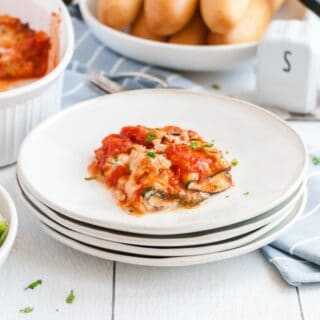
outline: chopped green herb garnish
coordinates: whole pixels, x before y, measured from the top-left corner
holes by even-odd
[[[25,290],[29,289],[33,289],[32,290],[36,288],[37,286],[42,284],[42,280],[38,279],[40,280],[37,280],[28,285],[25,289]]]
[[[153,140],[157,138],[155,137],[157,137],[155,133],[149,132],[148,132],[146,137],[145,140],[147,143],[152,143]]]
[[[149,187],[145,188],[142,192],[142,196],[148,198],[154,193],[154,188],[152,187]]]
[[[211,85],[211,88],[215,90],[220,90],[221,89],[220,85],[216,84],[212,84],[214,85]]]
[[[97,178],[92,176],[90,177],[85,177],[84,180],[87,181],[95,180]]]
[[[312,163],[315,165],[320,165],[320,157],[314,156],[312,158]]]
[[[167,193],[161,190],[157,190],[155,194],[155,196],[161,199],[162,199],[166,200],[171,198],[171,196]],[[174,196],[176,195],[171,195]]]
[[[244,196],[247,196],[251,193],[248,192],[243,193]]]
[[[151,158],[155,158],[156,157],[156,153],[154,152],[147,152],[147,156]]]
[[[0,235],[4,232],[6,231],[7,227],[6,221],[5,220],[1,218],[1,215],[0,218]]]
[[[118,158],[116,157],[114,157],[110,159],[109,163],[113,165],[117,164],[118,160]]]
[[[68,304],[72,304],[75,298],[74,292],[72,289],[69,294],[66,298],[66,303]]]
[[[30,306],[23,308],[19,310],[20,313],[29,314],[27,313],[31,313],[35,310],[34,309],[33,307],[28,307]]]
[[[233,159],[231,162],[232,167],[233,166],[237,166],[239,163],[237,159]]]
[[[211,143],[207,143],[203,145],[203,147],[208,148],[210,148],[214,146],[214,144],[212,141]]]
[[[202,145],[198,142],[200,141],[191,141],[189,147],[194,150],[200,148],[201,146]]]
[[[189,147],[194,150],[200,148],[210,148],[214,146],[214,140],[211,141],[213,142],[202,143],[198,141],[191,141]]]
[[[225,198],[229,198],[230,196],[231,195],[226,195]]]
[[[8,232],[8,225],[6,221],[1,217],[1,214],[0,217],[0,246],[1,246],[5,239]]]

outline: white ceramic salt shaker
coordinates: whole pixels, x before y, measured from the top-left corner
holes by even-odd
[[[271,23],[265,36],[258,47],[257,76],[257,98],[263,106],[278,107],[296,113],[310,113],[316,108],[319,67],[319,38],[313,24],[307,21],[291,20],[276,20]]]

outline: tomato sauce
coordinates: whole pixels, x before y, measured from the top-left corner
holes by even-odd
[[[216,167],[215,165],[216,161],[216,157],[213,155],[208,155],[201,147],[193,151],[188,145],[182,144],[173,144],[169,145],[166,151],[167,157],[172,163],[172,169],[179,178],[180,179],[184,180],[185,176],[190,173],[197,173],[200,175],[200,179],[204,179],[211,175],[212,171],[214,171]]]
[[[116,186],[118,181],[121,177],[128,176],[130,172],[129,172],[128,168],[127,168],[123,166],[117,166],[115,169],[110,172],[110,174],[105,177],[106,182],[109,187],[114,187]]]
[[[147,145],[146,139],[148,132],[146,128],[140,125],[136,126],[127,126],[122,128],[120,134],[122,136],[129,139],[131,142],[143,145]]]
[[[132,142],[128,139],[119,135],[120,134],[112,134],[108,136],[102,141],[102,147],[98,148],[95,152],[98,170],[104,170],[106,162],[109,157],[115,157],[120,154],[123,153],[128,153],[132,148]]]

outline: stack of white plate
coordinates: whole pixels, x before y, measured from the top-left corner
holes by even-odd
[[[26,139],[21,149],[17,170],[17,177],[22,196],[31,213],[39,220],[44,231],[54,238],[70,247],[101,258],[136,264],[155,266],[176,266],[196,264],[225,259],[255,250],[269,243],[278,237],[295,221],[304,208],[306,198],[305,183],[307,158],[305,148],[299,136],[284,122],[269,112],[248,103],[224,97],[176,90],[139,90],[107,96],[84,102],[53,117],[36,128]],[[225,151],[230,160],[237,157],[239,164],[231,170],[236,185],[227,191],[213,196],[196,208],[150,214],[139,217],[127,214],[119,208],[108,190],[95,180],[87,181],[83,178],[88,176],[87,167],[93,157],[93,150],[98,147],[103,137],[111,133],[118,132],[122,126],[137,124],[155,127],[167,125],[176,125],[197,131],[208,140],[215,139],[218,148]]]

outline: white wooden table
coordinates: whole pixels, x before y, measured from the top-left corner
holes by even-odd
[[[296,289],[287,285],[272,266],[265,260],[259,251],[229,260],[198,266],[178,268],[155,268],[134,266],[103,260],[80,253],[64,246],[44,234],[19,197],[15,180],[15,166],[0,169],[0,183],[6,187],[13,197],[17,206],[19,217],[19,227],[17,239],[10,257],[0,271],[0,320],[28,319],[49,320],[53,319],[134,320],[172,319],[176,320],[255,319],[297,319],[320,320],[320,285],[309,285]],[[254,70],[252,66],[247,66],[236,72],[197,74],[185,74],[190,78],[208,87],[212,84],[219,84],[221,88],[220,92],[252,100],[254,89]],[[320,123],[292,123],[293,127],[298,130],[309,146],[320,147]],[[42,279],[43,284],[34,290],[24,290],[25,286],[37,279]],[[73,304],[69,305],[65,303],[65,298],[72,288],[76,296]],[[35,307],[32,314],[22,314],[18,311],[25,306]]]

